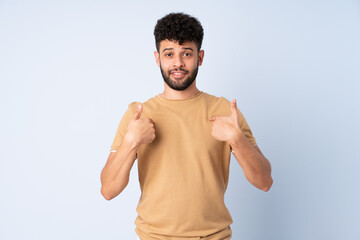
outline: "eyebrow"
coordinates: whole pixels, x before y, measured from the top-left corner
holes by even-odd
[[[191,48],[189,47],[188,47],[184,47],[180,49],[195,51]],[[165,48],[165,50],[164,48],[162,52],[169,50],[174,50],[174,48]]]

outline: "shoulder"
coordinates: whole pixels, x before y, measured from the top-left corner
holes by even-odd
[[[156,100],[156,96],[153,97],[149,99],[144,102],[136,101],[134,101],[128,104],[128,108],[127,112],[131,115],[135,114],[139,105],[142,105],[143,107],[143,114],[145,114],[154,111],[157,107],[158,104]]]
[[[128,104],[128,108],[131,109],[135,108],[136,109],[140,104],[148,106],[152,105],[155,101],[156,103],[156,99],[157,97],[155,96],[150,98],[144,102],[136,101],[134,101]]]
[[[204,92],[204,98],[207,102],[211,103],[224,104],[230,104],[230,102],[227,98],[220,96],[219,97],[208,93]]]
[[[226,98],[221,96],[216,96],[204,92],[204,100],[206,103],[210,112],[215,112],[213,113],[219,114],[226,115],[231,113],[230,106],[231,106],[231,102]]]

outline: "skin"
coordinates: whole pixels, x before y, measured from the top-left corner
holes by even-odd
[[[236,104],[236,100],[235,99],[230,103],[231,115],[227,116],[210,116],[209,120],[212,124],[212,131],[211,133],[214,138],[220,141],[224,141],[228,142],[232,149],[234,155],[242,169],[247,180],[256,187],[266,192],[270,189],[273,182],[271,175],[271,166],[269,161],[265,157],[257,146],[253,146],[247,139],[240,127],[239,117]]]
[[[111,152],[103,169],[101,175],[101,193],[105,199],[110,200],[120,194],[127,185],[129,181],[130,171],[136,158],[136,153],[139,147],[143,144],[151,143],[156,137],[155,129],[153,120],[149,118],[140,118],[144,107],[140,104],[135,114],[129,123],[124,139],[119,148],[116,152]],[[271,166],[258,147],[250,144],[243,133],[240,128],[239,119],[235,98],[229,106],[232,113],[228,116],[210,116],[209,119],[212,125],[212,136],[219,141],[225,141],[229,143],[237,160],[249,182],[258,188],[264,191],[268,191],[273,183],[271,175]],[[155,50],[154,54],[157,65],[161,68],[166,77],[176,85],[180,85],[184,83],[189,76],[194,72],[197,67],[202,65],[204,54],[204,50],[198,51],[194,42],[186,42],[180,45],[175,41],[163,40],[160,44],[159,52]],[[196,78],[190,86],[183,90],[175,90],[170,87],[164,82],[164,90],[161,95],[165,98],[170,99],[186,99],[192,97],[200,92],[196,86]],[[181,73],[177,76],[175,72]],[[183,72],[178,70],[183,68]]]
[[[193,71],[197,65],[201,66],[203,61],[204,55],[204,50],[198,51],[196,46],[194,42],[186,42],[180,45],[176,42],[167,40],[163,40],[160,44],[159,52],[157,51],[154,52],[155,59],[158,66],[163,68],[165,72],[167,72],[177,68],[181,68],[188,71]],[[164,82],[164,90],[162,96],[168,99],[185,99],[194,96],[200,92],[196,86],[196,78],[194,81],[187,89],[180,91],[175,90],[171,88]],[[177,77],[173,75],[170,75],[170,79],[174,81],[184,81],[190,72],[182,77]]]

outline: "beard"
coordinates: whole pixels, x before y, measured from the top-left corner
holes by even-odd
[[[198,71],[198,65],[190,72],[185,70],[181,68],[177,68],[170,70],[167,73],[162,67],[160,62],[160,68],[162,76],[167,85],[174,90],[181,91],[185,90],[186,89],[193,83],[196,78]],[[171,74],[171,71],[181,71],[185,72],[187,77],[185,79],[179,80],[173,80],[170,78]]]

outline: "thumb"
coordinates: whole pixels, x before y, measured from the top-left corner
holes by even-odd
[[[133,120],[135,120],[139,119],[142,113],[143,109],[143,107],[141,103],[140,106],[139,104],[136,112],[133,118]]]
[[[232,114],[236,114],[237,116],[237,108],[236,99],[233,99],[231,103],[231,110]]]
[[[237,124],[240,125],[239,120],[239,115],[237,109],[236,99],[233,99],[231,103],[231,109],[232,113],[231,115],[234,119],[235,121],[236,119]]]
[[[209,122],[210,121],[212,121],[216,120],[216,116],[215,115],[208,117]]]

